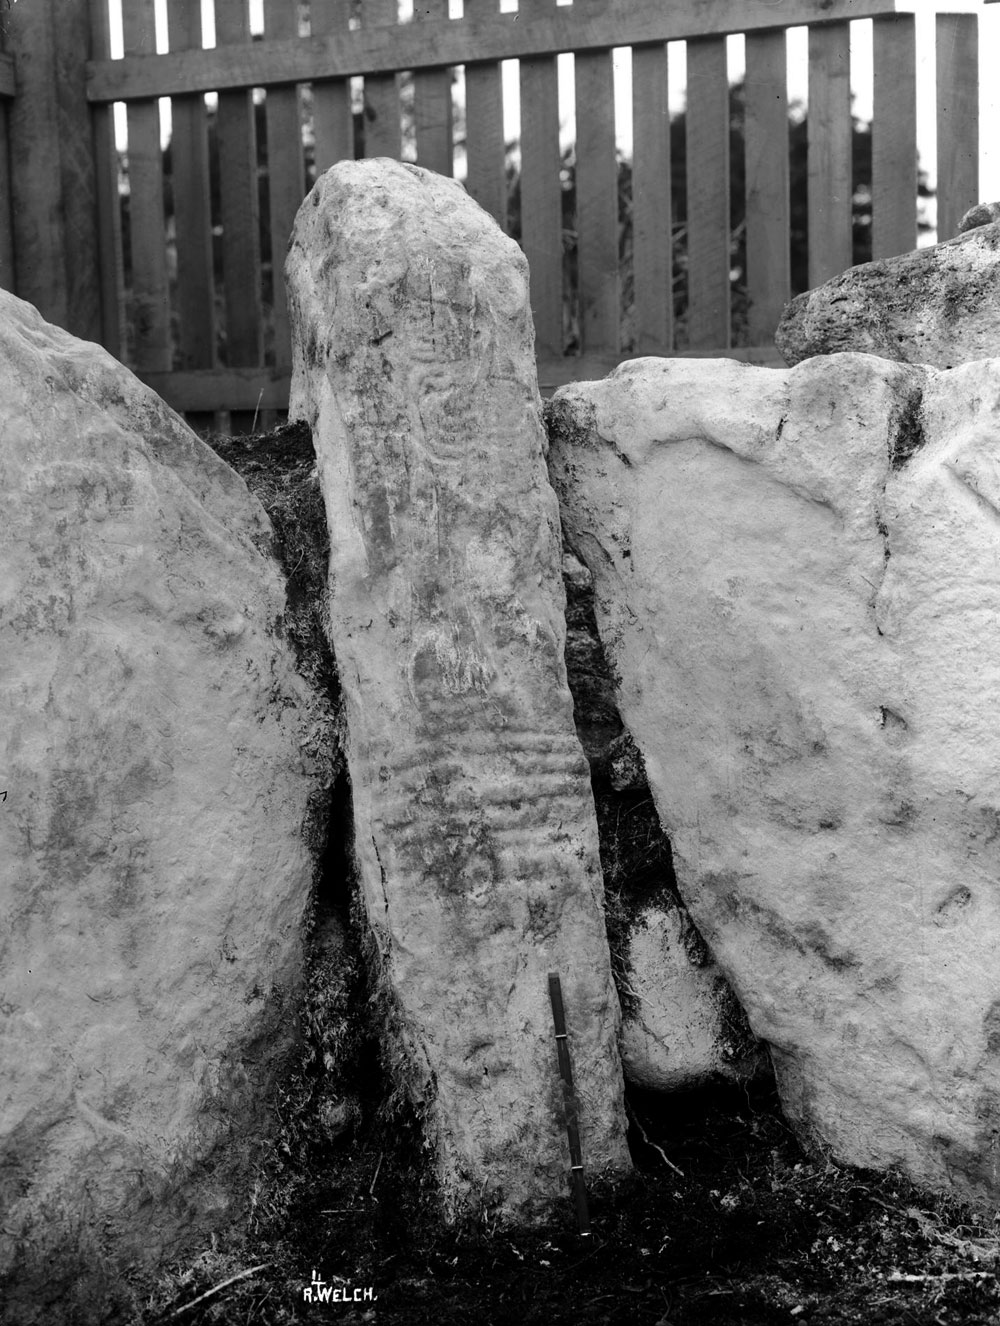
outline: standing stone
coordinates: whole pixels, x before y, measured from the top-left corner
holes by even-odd
[[[297,677],[281,629],[285,587],[269,550],[270,524],[244,484],[151,392],[103,350],[46,324],[31,306],[3,293],[0,297],[0,775],[0,1210],[0,1320],[102,1322],[123,1264],[149,1268],[223,1225],[247,1185],[256,1142],[266,1131],[267,1092],[290,1047],[301,964],[301,926],[313,869],[301,833],[310,791],[311,698]]]
[[[546,977],[561,974],[587,1169],[625,1168],[617,999],[611,979],[595,818],[586,763],[575,731],[563,655],[565,629],[557,506],[545,472],[524,258],[459,185],[412,166],[380,160],[340,163],[323,176],[298,213],[286,268],[296,348],[291,413],[312,425],[330,530],[330,631],[345,694],[358,861],[367,910],[396,1006],[410,1089],[422,1106],[447,1205],[487,1200],[510,1214],[527,1215],[565,1192],[569,1163]]]
[[[905,254],[856,266],[818,287],[796,297],[786,307],[774,337],[776,346],[790,366],[814,355],[848,351],[872,353],[892,360],[950,368],[966,362],[1000,355],[1000,222],[971,229],[939,244]]]
[[[835,355],[776,372],[723,361],[635,360],[601,382],[563,388],[550,404],[551,471],[572,545],[594,573],[598,625],[618,675],[621,714],[640,746],[661,818],[671,839],[678,886],[692,917],[773,1056],[784,1106],[801,1135],[850,1164],[902,1167],[915,1179],[995,1202],[1000,1195],[1000,743],[996,701],[1000,691],[1000,360],[939,372],[860,355]]]

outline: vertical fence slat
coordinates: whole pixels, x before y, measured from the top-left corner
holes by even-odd
[[[259,209],[253,103],[250,89],[219,93],[217,130],[219,155],[223,277],[226,318],[227,363],[231,367],[261,365],[262,359],[259,235]],[[216,0],[216,32],[219,46],[251,41],[246,0]],[[252,413],[233,415],[231,422],[234,431],[245,431],[252,425]]]
[[[618,255],[618,198],[612,57],[610,51],[578,53],[575,57],[576,140],[576,218],[581,344],[584,352],[617,351],[620,340],[619,272]]]
[[[876,259],[892,256],[911,250],[916,246],[917,224],[916,65],[915,18],[910,13],[874,19],[873,24],[872,214],[872,256]]]
[[[688,105],[686,114],[688,299],[688,344],[691,349],[728,347],[730,338],[729,105],[725,38],[709,37],[687,42]]]
[[[786,38],[784,29],[746,35],[745,134],[746,245],[749,345],[771,344],[784,306],[790,297],[790,218]]]
[[[182,369],[210,368],[216,361],[216,331],[206,108],[202,95],[172,98],[172,177],[177,255],[178,359]],[[173,0],[168,9],[168,43],[171,50],[200,49],[202,45],[201,0]]]
[[[169,291],[167,266],[161,134],[159,108],[156,99],[145,99],[127,104],[130,245],[132,288],[131,313],[131,361],[136,368],[154,371],[168,371],[172,366]],[[122,7],[124,53],[150,55],[155,52],[154,0],[133,0]]]
[[[446,68],[441,70],[416,71],[414,75],[414,108],[417,164],[447,176],[453,175],[453,152],[451,70]],[[448,0],[420,0],[415,6],[415,22],[430,19],[448,19]]]
[[[17,71],[17,95],[8,106],[9,160],[17,295],[35,304],[44,317],[79,336],[95,340],[101,336],[99,262],[94,145],[86,95],[85,68],[90,48],[87,0],[36,0],[30,4],[20,3],[4,15]]]
[[[284,259],[295,216],[305,192],[305,177],[299,88],[269,88],[266,98],[267,150],[269,193],[269,218],[273,298],[272,309],[275,365],[280,369],[289,369],[291,365],[291,340],[284,279]],[[296,37],[298,29],[298,0],[267,0],[265,11],[265,37]]]
[[[849,23],[839,22],[809,28],[808,83],[808,270],[810,287],[815,287],[852,266],[852,127],[850,97]]]
[[[15,287],[13,232],[12,205],[8,143],[8,119],[6,98],[0,98],[0,287],[13,293]]]
[[[671,168],[667,48],[665,44],[632,49],[633,111],[633,147],[632,200],[635,351],[641,354],[670,354],[673,347],[672,228]]]
[[[937,228],[939,241],[954,237],[963,213],[978,202],[978,165],[979,143],[978,101],[978,16],[974,14],[940,13],[936,15],[937,141]]]
[[[13,293],[15,286],[12,201],[8,141],[8,99],[0,95],[0,287]],[[0,51],[6,50],[6,19],[0,13]]]
[[[112,105],[91,107],[95,158],[98,264],[100,299],[101,342],[108,351],[120,359],[124,356],[126,340],[121,201],[119,195],[119,171]],[[107,0],[90,0],[88,12],[91,31],[91,54],[96,59],[110,58],[110,22]]]
[[[496,63],[469,63],[465,67],[466,113],[467,191],[497,222],[504,231],[508,229],[502,89],[500,66]],[[464,15],[466,20],[498,11],[497,0],[465,0]]]
[[[521,179],[520,183],[521,245],[529,263],[531,303],[538,355],[561,355],[563,350],[562,266],[563,255],[557,69],[556,58],[547,56],[520,60]],[[519,15],[525,23],[554,9],[556,0],[521,0]]]
[[[366,158],[383,156],[399,159],[402,151],[402,139],[398,76],[394,74],[366,75],[364,82],[364,154]],[[398,22],[397,0],[365,0],[362,11],[362,21],[366,27],[394,25]]]
[[[350,80],[343,78],[313,82],[313,105],[316,175],[320,175],[341,159],[354,159],[355,152]],[[322,4],[312,3],[310,14],[311,33],[315,36],[329,35],[347,30],[352,7],[351,0],[323,0]]]

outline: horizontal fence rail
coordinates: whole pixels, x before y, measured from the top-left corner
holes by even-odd
[[[10,11],[8,48],[0,53],[0,131],[6,107],[11,167],[7,208],[0,157],[0,274],[53,320],[107,345],[198,427],[266,424],[287,407],[292,355],[281,265],[295,212],[315,176],[343,157],[399,156],[448,175],[464,164],[466,188],[520,244],[528,256],[541,388],[603,374],[624,358],[642,354],[722,354],[761,363],[776,363],[773,333],[789,296],[867,257],[911,250],[917,239],[915,19],[885,0],[573,0],[521,0],[516,12],[500,12],[498,0],[464,0],[462,17],[448,18],[448,0],[420,0],[414,20],[400,21],[397,0],[264,0],[264,32],[251,33],[247,0],[214,0],[215,46],[205,49],[200,0],[168,0],[166,52],[157,53],[154,0],[123,0],[123,55],[112,59],[108,0],[33,0]],[[975,12],[938,17],[939,234],[945,238],[977,196],[977,20]],[[861,164],[850,99],[849,22],[872,20],[874,73],[870,168]],[[808,113],[805,125],[790,115],[786,72],[787,28],[809,26]],[[633,152],[626,161],[617,150],[612,49],[631,47]],[[668,42],[686,42],[688,97],[683,119],[669,115]],[[519,59],[520,139],[505,143],[503,60]],[[560,56],[572,54],[576,140],[568,144],[559,119]],[[746,37],[743,88],[730,88],[726,36]],[[114,105],[124,106],[128,148],[115,149]],[[169,97],[171,133],[164,148],[160,98]],[[859,231],[858,191],[871,193],[868,219]],[[53,208],[53,160],[62,193],[62,208]]]

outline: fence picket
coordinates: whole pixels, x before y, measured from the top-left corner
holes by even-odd
[[[557,66],[555,56],[524,58],[519,65],[521,138],[521,174],[520,185],[521,245],[529,263],[531,304],[538,353],[557,357],[563,353],[563,256]],[[519,14],[525,26],[556,8],[555,0],[521,0]]]
[[[917,227],[916,63],[915,20],[913,15],[902,14],[873,20],[872,215],[872,256],[876,259],[900,254],[916,247]]]
[[[688,103],[686,116],[688,300],[688,348],[729,347],[730,337],[729,102],[725,38],[710,37],[687,42]]]
[[[617,350],[620,342],[620,308],[618,242],[618,196],[612,56],[610,51],[579,53],[575,58],[576,140],[576,212],[579,312],[581,349],[587,352]]]
[[[272,88],[266,92],[266,113],[273,336],[274,362],[279,370],[290,368],[292,360],[291,337],[284,278],[284,260],[296,213],[305,194],[305,176],[300,97],[299,89],[295,85],[285,88]],[[267,0],[265,11],[265,37],[272,34],[277,38],[296,34],[298,27],[298,0]]]
[[[130,243],[132,284],[130,341],[131,359],[138,368],[149,370],[169,370],[172,366],[168,275],[166,266],[164,192],[159,105],[154,98],[129,103],[127,110]],[[154,0],[135,0],[122,8],[124,52],[148,55],[155,53]]]
[[[346,77],[314,81],[313,86],[313,119],[315,143],[315,167],[317,176],[341,159],[354,159],[355,150],[350,81]],[[310,15],[311,32],[315,36],[326,36],[348,30],[352,6],[351,0],[324,0],[311,4]]]
[[[849,23],[839,22],[809,28],[808,85],[808,280],[812,288],[852,266],[852,126],[850,96],[850,60]]]
[[[394,73],[365,75],[364,84],[364,154],[366,158],[384,156],[398,159],[401,155],[402,145],[401,117],[398,75]],[[398,13],[397,0],[366,0],[361,14],[364,27],[381,27],[398,26]]]
[[[955,235],[963,213],[978,202],[979,123],[978,118],[978,27],[976,14],[938,13],[936,19],[938,206],[937,228],[939,241]]]
[[[216,358],[216,327],[210,205],[207,117],[203,96],[195,95],[172,99],[172,173],[177,261],[178,344],[176,358],[181,369],[212,368]],[[167,11],[169,49],[201,49],[202,36],[200,0],[173,0]],[[199,420],[194,424],[199,427],[209,421]]]
[[[250,366],[262,362],[262,316],[260,282],[259,210],[253,101],[250,89],[219,94],[217,127],[219,155],[223,282],[226,322],[226,361],[229,367]],[[216,28],[219,44],[251,42],[246,0],[216,0]],[[249,412],[233,413],[230,423],[234,432],[250,430],[253,421]]]
[[[8,149],[8,98],[0,93],[0,287],[11,292],[15,290],[12,201]],[[0,24],[0,52],[5,51],[6,43],[4,27]]]
[[[784,306],[790,297],[790,221],[786,39],[784,30],[746,35],[745,126],[746,253],[749,345],[771,344]]]
[[[467,190],[504,230],[508,230],[502,88],[500,66],[494,62],[476,62],[465,65]],[[496,13],[498,8],[497,0],[465,0],[464,21],[469,22],[480,16]]]
[[[453,175],[453,153],[451,69],[445,68],[431,71],[417,71],[414,75],[414,110],[417,164],[447,176]],[[448,19],[448,0],[420,0],[415,7],[415,21],[424,22],[430,19]]]
[[[672,351],[673,333],[671,164],[667,46],[663,44],[632,49],[633,115],[632,209],[634,317],[634,347],[637,354],[667,354]]]

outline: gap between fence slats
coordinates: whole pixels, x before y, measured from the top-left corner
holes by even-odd
[[[129,198],[129,231],[131,262],[130,359],[138,368],[168,371],[172,366],[170,335],[170,308],[166,250],[164,191],[159,107],[155,99],[129,103],[127,110]],[[134,0],[123,8],[123,42],[126,53],[155,53],[155,25],[153,0]]]
[[[635,48],[632,53],[633,123],[632,205],[634,322],[636,352],[642,354],[671,354],[673,335],[671,159],[668,95],[668,65],[666,44]]]
[[[521,129],[520,222],[522,247],[529,264],[531,305],[538,353],[562,354],[563,348],[563,263],[561,169],[559,138],[557,62],[554,56],[521,60],[519,68]],[[548,11],[555,8],[555,0],[522,0],[520,11],[525,27],[543,19]]]
[[[124,358],[126,341],[122,223],[119,189],[119,170],[112,106],[91,107],[94,149],[98,264],[97,276],[100,305],[100,341],[114,357]],[[96,58],[104,58],[110,54],[110,22],[107,0],[89,0],[88,13],[91,37],[91,53]]]
[[[785,31],[746,35],[745,114],[745,193],[748,336],[750,345],[771,344],[785,303],[790,299],[790,220],[787,81]]]
[[[850,96],[850,60],[849,23],[843,22],[811,27],[808,40],[808,154],[807,177],[808,207],[808,278],[811,289],[852,266],[852,126]]]
[[[223,283],[226,319],[226,354],[229,367],[259,365],[262,360],[262,315],[260,286],[259,201],[258,194],[254,113],[250,90],[219,93],[217,128],[219,155]],[[251,39],[245,0],[216,0],[216,32],[220,44],[249,43]],[[233,432],[247,431],[252,426],[252,414],[241,412],[231,418]]]
[[[447,176],[453,175],[453,148],[451,70],[446,68],[432,71],[417,71],[414,75],[414,112],[417,164]],[[415,7],[415,21],[419,23],[448,17],[448,0],[420,0]]]
[[[171,152],[177,267],[178,342],[176,360],[182,369],[212,368],[216,358],[216,325],[210,203],[207,116],[202,95],[173,99]],[[200,0],[172,0],[167,12],[170,49],[200,48],[202,39]],[[192,421],[196,426],[210,421]]]
[[[284,260],[295,217],[305,193],[305,178],[300,97],[298,88],[271,88],[266,95],[267,150],[270,242],[272,285],[272,318],[274,359],[278,368],[289,368],[292,362],[291,337],[284,277]],[[267,0],[265,11],[265,34],[279,37],[295,34],[298,26],[298,0]]]
[[[354,131],[350,83],[347,78],[316,79],[313,85],[313,117],[315,148],[315,167],[317,176],[324,172],[338,160],[355,158]],[[313,36],[322,37],[347,31],[352,8],[351,0],[325,0],[322,4],[312,4],[310,16],[311,28]]]
[[[687,345],[692,349],[730,345],[729,101],[725,38],[709,37],[687,43],[686,183],[687,199],[688,311]]]
[[[363,75],[506,59],[554,55],[563,51],[607,48],[722,34],[814,22],[818,13],[815,0],[747,0],[632,0],[627,10],[616,4],[591,5],[583,22],[572,7],[553,6],[526,22],[524,7],[517,14],[492,12],[471,22],[450,20],[396,25],[394,4],[386,26],[376,26],[375,10],[384,0],[364,0],[364,28],[318,39],[289,40],[264,47],[260,42],[246,50],[219,47],[211,51],[180,53],[149,62],[126,60],[96,62],[89,68],[88,95],[94,101],[121,100],[133,97],[305,81],[326,77]],[[894,0],[823,0],[823,21],[864,18],[894,12]]]
[[[618,243],[618,193],[615,142],[614,89],[611,51],[585,53],[575,56],[576,144],[576,214],[579,317],[582,351],[617,351],[620,340],[620,309]]]
[[[872,257],[877,259],[904,253],[916,247],[917,229],[916,59],[914,15],[902,14],[894,17],[875,19],[873,27],[872,209]]]
[[[938,204],[937,227],[939,242],[955,235],[963,213],[978,202],[979,123],[978,118],[978,23],[976,14],[940,13],[936,15],[936,34]]]
[[[507,211],[507,196],[501,74],[499,63],[476,63],[465,65],[466,119],[467,191],[497,222],[505,232],[509,230]],[[497,13],[497,0],[465,0],[464,12],[467,25],[483,15]]]
[[[364,85],[364,154],[366,158],[384,156],[399,159],[402,151],[401,117],[398,75],[394,73],[366,74]],[[416,25],[398,25],[397,0],[366,0],[361,13],[364,28],[381,29],[380,37],[393,41],[401,34]]]

